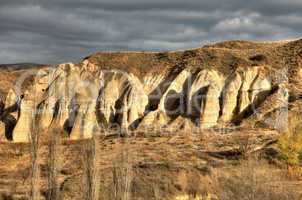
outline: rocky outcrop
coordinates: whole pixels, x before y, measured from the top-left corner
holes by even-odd
[[[226,80],[225,87],[222,94],[221,98],[222,98],[221,112],[221,116],[220,121],[223,122],[229,122],[232,118],[234,115],[236,111],[235,111],[237,104],[238,95],[242,85],[242,77],[239,72],[235,72]]]
[[[156,96],[153,96],[154,99],[159,99],[159,103],[156,110],[148,113],[144,118],[140,125],[140,129],[141,128],[155,124],[161,126],[168,124],[169,121],[179,115],[185,114],[184,113],[186,93],[185,87],[186,81],[190,80],[191,74],[189,70],[183,70],[175,79],[170,82],[165,83],[169,86],[165,91],[161,91],[161,89],[158,89],[159,91]]]
[[[144,115],[144,112],[148,103],[148,97],[145,93],[142,85],[138,78],[132,74],[124,73],[117,71],[108,71],[102,75],[103,85],[98,93],[99,93],[98,100],[98,113],[104,117],[107,124],[118,124],[124,129],[128,129],[129,126],[133,125],[133,123]]]
[[[158,89],[159,84],[164,80],[164,76],[161,74],[155,74],[153,75],[149,75],[144,77],[143,82],[143,86],[145,93],[145,94],[150,95],[153,91]]]
[[[243,111],[251,104],[251,100],[250,95],[252,91],[252,87],[254,82],[257,78],[259,69],[256,67],[254,67],[252,68],[242,72],[242,76],[243,76],[241,88],[240,87],[239,94],[238,111],[239,113]]]
[[[21,109],[20,116],[15,127],[13,131],[13,141],[16,142],[29,142],[31,138],[31,132],[32,134],[34,128],[36,128],[35,125],[39,126],[37,125],[39,124],[34,124],[34,119],[35,111],[34,102],[30,100],[23,100],[20,106],[20,111]]]
[[[288,104],[289,98],[289,92],[287,88],[286,84],[280,84],[280,85],[272,90],[272,94],[267,97],[259,106],[255,107],[253,114],[248,117],[244,122],[243,120],[243,124],[246,124],[254,126],[260,126],[268,128],[286,131],[288,127],[288,115],[289,109],[288,111],[289,102]]]
[[[105,129],[112,129],[124,132],[153,127],[164,127],[172,130],[185,129],[193,127],[199,130],[225,126],[245,126],[250,127],[261,126],[270,120],[278,120],[282,118],[273,116],[282,115],[282,109],[287,106],[290,90],[294,87],[290,85],[293,78],[289,76],[289,84],[278,82],[278,68],[263,62],[257,62],[249,57],[240,59],[240,51],[227,48],[220,49],[208,47],[202,50],[192,50],[183,52],[143,54],[134,54],[129,57],[125,54],[101,53],[88,57],[78,64],[68,63],[59,65],[53,68],[47,68],[39,70],[32,84],[26,86],[26,90],[18,94],[11,89],[8,93],[4,107],[1,111],[1,122],[4,126],[5,138],[17,142],[29,142],[34,128],[38,127],[39,131],[46,133],[54,127],[72,139],[80,139],[89,138]],[[275,122],[270,122],[267,128],[278,129]],[[300,75],[299,71],[291,73]],[[273,59],[264,59],[268,62]],[[252,54],[248,50],[246,54]],[[38,120],[39,124],[34,124]]]
[[[201,128],[208,128],[216,125],[219,116],[220,110],[219,98],[223,87],[224,77],[217,72],[213,70],[204,70],[199,72],[196,78],[193,82],[190,88],[188,105],[192,110],[195,114],[199,115],[199,122]]]
[[[25,97],[20,104],[20,113],[14,118],[18,121],[12,133],[14,142],[26,142],[30,140],[34,119],[39,113],[39,129],[46,131],[54,124],[73,139],[80,139],[89,138],[104,128],[118,128],[122,131],[125,131],[153,126],[175,126],[186,127],[197,126],[203,129],[210,128],[220,123],[230,123],[235,119],[242,119],[248,117],[247,110],[258,107],[272,94],[270,78],[260,73],[264,70],[262,66],[250,68],[244,71],[236,70],[227,75],[212,69],[191,70],[190,68],[183,70],[173,78],[158,74],[153,78],[149,75],[142,79],[131,73],[114,70],[103,70],[85,61],[83,65],[75,65],[71,63],[62,64],[53,70],[47,71],[39,71],[34,84],[28,89]],[[10,91],[6,101],[6,107],[14,104],[20,98]],[[153,97],[158,103],[155,110],[149,110],[149,104]],[[152,94],[152,98],[150,98],[152,91],[158,90],[157,95]]]

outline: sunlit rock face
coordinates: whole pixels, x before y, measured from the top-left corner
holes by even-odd
[[[105,130],[116,130],[120,133],[126,133],[158,127],[172,128],[171,130],[184,129],[189,132],[192,127],[194,131],[227,126],[244,126],[253,127],[265,124],[270,128],[278,128],[274,120],[280,120],[283,114],[280,108],[286,107],[292,87],[288,84],[279,82],[273,66],[266,63],[247,61],[249,57],[242,59],[237,55],[241,52],[225,49],[210,48],[205,51],[199,50],[192,50],[184,52],[139,54],[140,53],[102,53],[86,58],[78,64],[68,63],[58,65],[54,67],[40,70],[36,75],[32,84],[21,95],[13,90],[8,91],[3,112],[1,118],[1,136],[16,142],[30,142],[35,129],[39,132],[51,134],[51,130],[55,128],[66,137],[73,140],[90,138]],[[302,72],[296,69],[295,76],[300,77]]]
[[[259,101],[265,101],[271,90],[270,78],[260,75],[261,66],[252,68],[245,71],[239,70],[226,75],[214,70],[207,69],[196,71],[184,69],[172,79],[158,73],[153,79],[150,75],[142,78],[130,73],[117,70],[103,70],[84,61],[84,65],[77,65],[70,63],[58,65],[55,69],[39,72],[33,85],[26,93],[25,97],[21,100],[19,114],[15,115],[17,122],[12,133],[14,142],[29,142],[34,127],[39,126],[39,130],[46,131],[54,127],[58,128],[72,139],[79,139],[90,138],[102,129],[106,128],[117,127],[125,131],[139,129],[152,126],[167,126],[179,124],[186,126],[197,126],[203,129],[211,128],[221,123],[228,123],[252,107],[251,105]],[[10,106],[20,100],[16,94],[9,92],[6,102],[6,107]],[[150,109],[150,101],[158,102],[155,108]],[[159,91],[151,95],[151,91]],[[166,86],[160,87],[163,82]],[[39,124],[34,125],[37,120]]]
[[[20,106],[20,116],[16,125],[13,131],[13,141],[18,142],[26,142],[30,141],[31,137],[31,133],[32,133],[34,128],[35,128],[33,123],[34,121],[34,112],[35,108],[34,106],[34,102],[29,100],[23,100]]]
[[[225,83],[223,92],[221,97],[222,99],[221,112],[221,116],[220,118],[221,122],[227,122],[231,120],[235,112],[235,110],[237,106],[238,95],[242,85],[242,77],[240,73],[236,72],[234,73],[228,77]]]

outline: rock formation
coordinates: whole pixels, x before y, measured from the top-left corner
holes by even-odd
[[[274,66],[269,63],[262,63],[251,61],[244,61],[236,49],[219,48],[211,46],[195,50],[166,54],[158,53],[142,54],[134,53],[128,58],[126,53],[99,53],[85,59],[78,64],[68,63],[59,65],[53,68],[41,69],[37,74],[34,81],[23,94],[24,98],[20,98],[22,94],[16,94],[13,90],[9,90],[5,103],[5,107],[2,113],[2,122],[10,125],[6,126],[6,137],[16,142],[28,142],[34,129],[38,126],[39,130],[46,132],[54,126],[58,128],[72,139],[90,138],[102,129],[118,129],[122,132],[153,126],[164,127],[174,126],[185,127],[196,126],[203,130],[220,125],[240,125],[253,126],[261,121],[266,120],[270,113],[282,107],[287,107],[284,103],[288,101],[288,95],[291,85],[278,82],[278,71],[282,68],[278,63]],[[205,56],[219,54],[219,58],[209,58]],[[287,46],[272,46],[280,51]],[[146,66],[149,62],[150,68],[140,68],[140,64]],[[10,110],[8,109],[16,104],[18,109]],[[38,118],[40,124],[32,124]],[[226,59],[234,59],[227,64]],[[130,58],[138,58],[132,61]]]

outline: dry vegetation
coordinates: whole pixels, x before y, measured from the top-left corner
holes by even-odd
[[[145,199],[220,199],[224,200],[249,199],[254,200],[273,199],[301,199],[302,191],[302,176],[298,173],[301,168],[297,165],[289,170],[287,166],[271,153],[271,146],[258,151],[259,145],[268,142],[275,141],[275,135],[257,130],[247,132],[241,130],[225,135],[204,132],[196,135],[181,133],[177,135],[166,133],[166,135],[137,133],[128,137],[121,138],[116,136],[98,137],[88,140],[73,142],[54,137],[53,139],[47,142],[40,141],[37,154],[32,154],[33,149],[27,144],[1,144],[0,191],[3,199],[114,199],[120,200]],[[35,190],[37,196],[30,195]],[[33,155],[38,156],[33,161]],[[34,179],[35,185],[30,184]]]
[[[259,65],[268,65],[271,70],[277,70],[284,69],[288,71],[289,82],[296,81],[293,77],[298,69],[302,66],[302,39],[294,41],[266,42],[238,41],[228,41],[206,46],[200,48],[182,51],[170,52],[122,52],[118,53],[108,52],[102,52],[94,54],[85,58],[86,59],[103,69],[119,69],[125,71],[134,73],[136,76],[141,77],[146,74],[153,74],[159,71],[162,72],[171,73],[186,68],[191,68],[195,69],[204,68],[210,68],[215,69],[223,73],[229,73],[236,68],[247,68]]]
[[[302,133],[301,118],[300,114],[298,117],[297,115],[291,117],[289,123],[290,125],[287,132],[281,135],[278,141],[277,146],[278,149],[280,153],[279,158],[280,159],[288,165],[288,167],[295,166],[299,165],[302,161]]]

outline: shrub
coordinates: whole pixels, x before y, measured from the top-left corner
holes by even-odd
[[[299,119],[295,118],[293,119],[292,125],[287,132],[281,135],[278,141],[277,146],[279,150],[280,154],[280,158],[288,165],[299,165],[302,160],[302,128],[298,125],[300,121]]]

